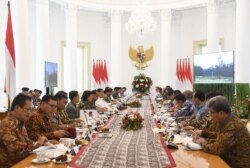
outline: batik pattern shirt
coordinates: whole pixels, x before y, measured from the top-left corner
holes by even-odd
[[[70,124],[74,122],[74,121],[75,120],[70,118],[65,110],[61,110],[59,111],[58,112],[59,116],[62,123],[65,124]]]
[[[53,132],[60,128],[54,126],[56,125],[51,123],[51,119],[40,109],[34,113],[26,122],[25,125],[29,138],[35,141],[40,137],[43,136],[47,137],[47,139],[57,139]]]
[[[221,156],[224,161],[228,163],[230,167],[235,168],[249,168],[250,166],[250,135],[248,131],[245,126],[240,122],[236,116],[229,115],[222,123],[218,124],[216,124],[216,130],[217,134],[216,139],[212,139],[214,138],[213,136],[211,140],[210,138],[207,143],[203,144],[202,143],[203,149],[204,151]]]
[[[21,123],[10,115],[5,118],[5,119],[1,121],[0,126],[0,166],[1,168],[10,167],[21,160],[28,156],[31,150],[35,149],[35,143],[28,138],[27,133],[25,129]]]

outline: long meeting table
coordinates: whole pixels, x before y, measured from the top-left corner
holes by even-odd
[[[150,106],[149,96],[145,96],[142,100],[142,107],[135,109],[130,108],[118,114],[114,114],[108,123],[107,127],[111,129],[112,137],[110,138],[102,138],[97,136],[90,142],[88,146],[83,147],[72,160],[69,164],[57,164],[52,162],[41,164],[35,164],[31,162],[37,155],[32,154],[12,167],[17,168],[21,168],[25,167],[34,168],[66,168],[67,166],[74,167],[111,167],[140,167],[144,168],[151,167],[153,168],[160,167],[195,168],[228,168],[229,166],[218,156],[209,154],[202,151],[188,151],[183,149],[173,150],[169,150],[163,142],[160,136],[151,130],[157,126],[152,116],[152,110]],[[123,115],[131,111],[138,112],[144,117],[144,125],[140,130],[134,131],[127,131],[120,128]]]

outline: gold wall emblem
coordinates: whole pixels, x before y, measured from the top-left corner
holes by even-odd
[[[136,48],[138,49],[134,49],[131,45],[129,51],[129,56],[131,60],[135,62],[135,66],[140,70],[144,70],[148,65],[147,62],[151,60],[152,60],[154,54],[154,50],[152,45],[149,49],[148,49],[144,51],[143,46],[141,45]]]

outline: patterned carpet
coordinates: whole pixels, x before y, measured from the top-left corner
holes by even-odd
[[[123,115],[114,115],[107,127],[110,128],[113,135],[112,138],[95,138],[91,144],[86,148],[81,149],[77,155],[69,165],[75,167],[82,167],[97,168],[150,168],[171,167],[175,166],[175,164],[170,153],[166,147],[164,143],[162,143],[159,134],[153,133],[152,128],[156,128],[156,124],[151,115],[151,111],[149,98],[147,96],[142,102],[142,108],[136,109],[144,118],[144,123],[143,127],[139,130],[135,131],[126,131],[121,128],[121,122]],[[127,109],[130,110],[135,111],[135,109]]]

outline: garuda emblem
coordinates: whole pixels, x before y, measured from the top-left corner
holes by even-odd
[[[138,46],[137,49],[135,49],[131,46],[130,45],[129,54],[130,59],[134,61],[135,62],[135,66],[140,70],[142,70],[146,68],[148,66],[147,62],[151,60],[152,60],[154,53],[153,46],[152,46],[148,49],[144,51],[143,46]]]

